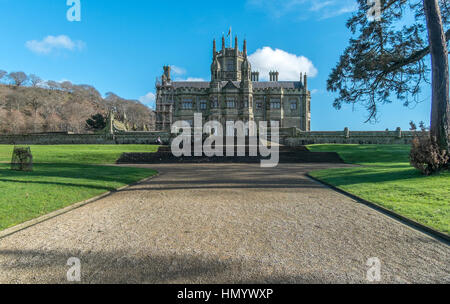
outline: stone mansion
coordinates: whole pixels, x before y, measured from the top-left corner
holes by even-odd
[[[295,127],[304,131],[310,131],[310,93],[307,87],[307,75],[299,74],[299,81],[278,81],[279,73],[275,71],[270,73],[270,81],[264,82],[259,80],[259,72],[253,72],[247,56],[247,44],[244,40],[242,52],[239,49],[237,36],[235,40],[235,47],[225,48],[225,37],[222,37],[222,49],[217,52],[215,39],[213,43],[213,52],[211,68],[211,82],[185,82],[171,81],[171,66],[165,66],[161,80],[157,82],[156,111],[156,130],[161,131],[168,131],[175,121],[183,120],[192,123],[194,118],[194,113],[202,113],[204,122],[214,120],[219,121],[224,127],[227,121],[249,121],[253,120],[257,123],[261,121],[278,121],[281,128]]]

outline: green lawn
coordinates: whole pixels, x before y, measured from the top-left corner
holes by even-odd
[[[110,164],[114,163],[122,153],[131,152],[156,152],[158,147],[154,145],[59,145],[47,146],[33,145],[35,146],[30,146],[35,163],[71,163],[94,164]],[[13,145],[0,145],[0,162],[10,162],[13,149]]]
[[[9,164],[0,164],[0,230],[4,229],[62,208],[77,202],[82,201],[109,191],[154,175],[156,171],[147,169],[94,165],[95,164],[113,164],[122,152],[149,152],[156,151],[157,146],[133,145],[114,146],[104,145],[72,145],[70,146],[31,146],[35,163],[33,172],[19,172],[9,170]],[[0,147],[0,162],[10,162],[13,146],[4,146]]]
[[[337,152],[345,162],[362,165],[358,167],[322,170],[311,172],[312,176],[353,194],[417,221],[423,224],[441,231],[450,235],[450,172],[444,172],[438,175],[426,177],[409,165],[409,157],[410,145],[311,145],[307,148],[315,152]]]

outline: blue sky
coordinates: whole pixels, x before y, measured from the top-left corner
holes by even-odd
[[[430,104],[430,90],[425,88],[421,97],[424,101],[411,109],[403,107],[400,102],[382,106],[378,123],[364,123],[367,113],[364,108],[348,106],[339,111],[332,108],[333,94],[326,92],[326,80],[347,44],[350,34],[344,24],[355,7],[355,0],[272,0],[211,1],[95,0],[81,0],[81,22],[68,22],[66,15],[69,8],[64,0],[0,0],[0,69],[8,71],[22,71],[36,74],[46,80],[68,80],[74,83],[94,85],[102,94],[111,91],[128,99],[139,99],[150,105],[156,77],[162,75],[162,65],[175,65],[176,79],[209,79],[213,38],[217,38],[219,47],[221,35],[232,25],[234,35],[238,35],[241,44],[244,37],[248,40],[248,51],[253,57],[259,70],[265,71],[264,58],[278,58],[282,61],[272,60],[272,64],[279,63],[280,78],[291,79],[299,68],[307,70],[314,76],[309,79],[309,86],[312,93],[312,130],[343,130],[345,126],[353,130],[377,130],[394,129],[398,126],[408,130],[410,120],[429,122]]]

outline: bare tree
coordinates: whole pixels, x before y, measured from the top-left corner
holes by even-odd
[[[12,72],[8,74],[8,78],[11,80],[12,84],[18,87],[19,87],[25,84],[29,79],[27,75],[23,72]]]
[[[79,97],[91,99],[94,101],[98,101],[102,100],[101,94],[100,94],[96,88],[90,85],[80,84],[82,85],[78,85],[74,86],[74,92],[75,94],[81,96]]]
[[[8,112],[5,118],[5,120],[6,132],[12,134],[17,134],[24,133],[26,130],[26,120],[22,112],[15,110],[11,110],[13,111]]]
[[[0,70],[0,82],[7,74],[7,72],[3,70]]]
[[[38,111],[44,104],[42,96],[40,96],[39,92],[35,92],[34,90],[29,90],[29,93],[27,97],[27,104],[31,109],[33,113],[33,132],[37,132]]]
[[[87,126],[86,121],[89,117],[95,114],[92,108],[87,107],[86,104],[78,102],[71,102],[62,109],[63,113],[62,118],[66,121],[67,125],[66,127],[66,131],[71,131],[77,133],[81,133],[85,131]]]
[[[42,79],[38,76],[34,74],[32,74],[29,76],[29,80],[30,82],[32,87],[36,87],[40,84],[42,83]]]
[[[18,133],[23,132],[54,131],[70,131],[78,133],[86,131],[86,120],[94,114],[105,115],[110,111],[114,112],[116,118],[135,130],[148,130],[154,123],[154,113],[138,101],[125,99],[111,92],[107,93],[105,98],[91,85],[75,85],[68,81],[60,83],[55,81],[43,82],[41,78],[34,74],[28,76],[23,72],[17,72],[9,73],[0,70],[0,79],[8,78],[9,83],[17,87],[23,87],[28,81],[31,88],[6,88],[5,98],[0,99],[0,132]]]
[[[25,105],[25,101],[22,95],[21,94],[17,94],[13,92],[5,96],[5,103],[4,105],[10,112],[14,110],[21,111],[23,106]]]
[[[65,91],[68,92],[73,92],[74,86],[70,81],[65,81],[61,83],[60,84],[60,88]]]
[[[46,82],[47,87],[51,90],[57,90],[61,88],[61,87],[60,83],[59,83],[55,81],[51,81],[51,80]]]

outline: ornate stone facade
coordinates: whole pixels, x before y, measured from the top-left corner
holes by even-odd
[[[192,123],[194,119],[194,113],[202,113],[204,121],[218,120],[224,127],[227,121],[249,121],[253,120],[257,123],[261,121],[278,121],[281,128],[289,128],[294,127],[304,131],[310,131],[310,93],[307,88],[307,75],[299,75],[299,81],[278,81],[279,72],[270,72],[270,82],[259,82],[259,72],[252,72],[251,65],[247,57],[247,45],[245,40],[243,46],[243,51],[239,50],[237,36],[234,48],[225,48],[225,38],[222,36],[222,49],[217,52],[215,39],[213,43],[213,55],[211,67],[211,82],[180,82],[172,81],[170,74],[171,70],[169,66],[164,66],[164,73],[157,85],[156,114],[156,130],[167,131],[175,121],[184,120]]]

